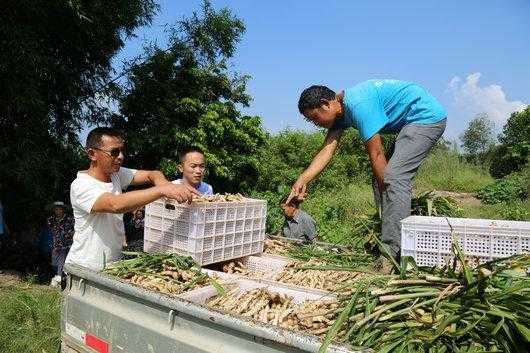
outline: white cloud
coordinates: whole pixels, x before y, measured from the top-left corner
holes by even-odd
[[[493,84],[486,86],[480,86],[481,73],[473,73],[468,75],[464,81],[458,76],[453,77],[448,84],[448,91],[452,96],[452,104],[458,112],[471,118],[479,114],[487,114],[490,119],[495,123],[496,128],[502,128],[502,127],[512,112],[523,110],[527,105],[520,101],[508,101],[501,85]]]

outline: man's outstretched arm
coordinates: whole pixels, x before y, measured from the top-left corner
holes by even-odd
[[[124,213],[132,211],[162,197],[166,197],[177,200],[179,202],[191,202],[193,198],[193,195],[199,195],[199,193],[193,188],[186,185],[178,185],[170,183],[156,186],[143,190],[138,190],[116,195],[111,193],[104,193],[100,196],[97,199],[92,207],[91,212],[102,213]]]
[[[343,132],[343,130],[335,129],[337,130],[328,130],[328,132],[322,147],[305,171],[298,177],[297,181],[293,184],[290,195],[286,201],[287,204],[294,198],[303,199],[306,193],[307,184],[319,175],[328,164],[332,158],[335,152]]]
[[[139,185],[150,184],[156,186],[165,184],[170,182],[166,178],[162,172],[155,170],[138,170],[135,174],[133,179],[130,185]]]

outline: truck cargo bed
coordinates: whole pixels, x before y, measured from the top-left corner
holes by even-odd
[[[184,353],[207,352],[227,353],[252,352],[318,352],[321,342],[317,337],[229,315],[182,299],[143,289],[117,280],[109,276],[77,266],[67,264],[65,269],[68,274],[67,283],[63,296],[61,315],[62,353],[94,353],[150,353],[175,352]],[[373,351],[363,348],[352,348],[345,345],[331,345],[326,352],[347,353],[367,353]]]

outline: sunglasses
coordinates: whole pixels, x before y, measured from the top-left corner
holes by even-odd
[[[118,148],[118,147],[110,150],[106,150],[98,148],[92,148],[98,150],[105,153],[114,158],[117,158],[120,154],[121,152],[124,156],[125,154],[125,149],[123,148]]]

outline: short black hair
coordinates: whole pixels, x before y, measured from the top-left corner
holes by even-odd
[[[87,137],[86,142],[86,149],[93,148],[100,148],[102,145],[102,136],[108,136],[117,137],[122,139],[122,135],[118,130],[108,127],[97,127],[90,131]]]
[[[180,150],[179,149],[178,155],[180,164],[181,163],[183,163],[187,154],[192,152],[196,152],[200,153],[204,155],[204,154],[203,150],[197,147],[193,147],[193,146],[191,147],[186,147]]]
[[[303,114],[304,111],[308,109],[312,109],[320,107],[322,99],[331,100],[335,99],[336,93],[332,90],[326,86],[318,85],[313,85],[303,91],[300,96],[298,103],[298,108],[300,113]]]
[[[293,207],[298,208],[301,202],[298,199],[294,198],[292,198],[288,205]],[[286,204],[286,202],[288,198],[288,196],[286,196],[282,198],[279,203],[280,206]]]

